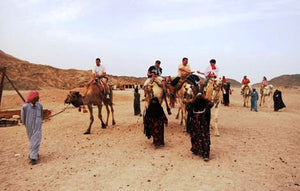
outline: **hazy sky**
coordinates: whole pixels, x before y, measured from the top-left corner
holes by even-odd
[[[269,79],[282,74],[291,74],[300,73],[300,64],[299,60],[300,48],[300,0],[294,0],[137,0],[42,0],[0,0],[0,49],[14,56],[34,63],[45,64],[61,68],[91,69],[95,65],[94,61],[96,57],[100,57],[109,74],[116,75],[145,76],[148,68],[157,58],[162,61],[163,75],[176,75],[178,65],[183,57],[187,57],[193,70],[205,70],[211,58],[215,58],[220,69],[220,74],[239,80],[246,74],[255,82],[259,82],[265,74]]]

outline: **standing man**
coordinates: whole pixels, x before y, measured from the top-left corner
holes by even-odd
[[[96,65],[92,71],[92,77],[94,81],[99,82],[103,84],[106,95],[106,99],[110,99],[110,90],[107,83],[108,80],[105,67],[101,64],[101,62],[100,58],[96,58]]]
[[[43,110],[43,106],[38,102],[39,100],[39,92],[35,90],[31,90],[27,98],[26,103],[22,106],[21,113],[21,121],[25,126],[27,134],[30,144],[30,149],[29,154],[30,164],[34,165],[38,163],[37,162],[39,157],[39,149],[41,141],[42,133],[42,128]]]

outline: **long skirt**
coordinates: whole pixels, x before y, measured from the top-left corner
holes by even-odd
[[[207,122],[206,117],[203,115],[193,115],[191,119],[191,131],[190,129],[191,141],[192,146],[191,150],[194,154],[202,156],[204,158],[209,158],[210,152],[210,143],[211,145],[210,139],[210,135],[209,122]]]
[[[134,96],[134,115],[140,115],[141,114],[140,103],[140,94],[135,93]]]
[[[165,144],[164,139],[164,124],[167,120],[166,116],[162,116],[158,118],[151,118],[146,116],[145,119],[144,126],[145,124],[145,131],[144,129],[145,134],[149,140],[150,139],[152,135],[153,138],[153,144],[156,146],[162,146]]]
[[[251,99],[251,110],[253,110],[257,111],[257,100],[255,99]]]
[[[273,97],[274,105],[274,111],[278,111],[278,110],[286,107],[286,106],[283,101],[282,99],[282,95],[281,91],[276,90],[274,93]]]
[[[229,93],[225,93],[227,94],[223,94],[223,102],[224,106],[229,106],[230,101],[229,100]]]

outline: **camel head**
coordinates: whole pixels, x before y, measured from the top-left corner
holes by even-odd
[[[192,85],[187,83],[184,85],[185,90],[184,95],[185,98],[192,99],[193,98],[193,94]]]
[[[214,89],[216,90],[220,90],[223,84],[222,83],[222,79],[218,78],[217,78],[215,79],[214,80]]]
[[[83,105],[82,96],[78,91],[70,91],[65,100],[65,104],[71,104],[75,106],[76,107],[81,107],[79,106]]]
[[[153,86],[152,84],[146,84],[148,85],[144,86],[144,88],[146,95],[147,101],[150,101],[151,98],[154,97]]]

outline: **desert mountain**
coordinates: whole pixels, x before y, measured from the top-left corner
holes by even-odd
[[[82,87],[90,80],[91,74],[91,70],[87,70],[67,69],[69,70],[55,68],[51,66],[38,64],[34,64],[14,57],[0,50],[0,67],[6,67],[6,71],[8,76],[13,82],[17,88],[21,90],[36,89],[41,89],[47,87],[53,87],[61,89],[72,89],[78,87]],[[294,75],[284,75],[274,78],[270,80],[270,84],[277,86],[283,86],[287,87],[296,86],[300,86],[300,74],[296,74]],[[125,76],[115,76],[109,75],[109,79],[111,84],[118,86],[123,85],[132,85],[143,84],[146,78],[133,77]],[[232,87],[240,87],[241,83],[233,79],[228,78],[227,80],[230,82]],[[12,89],[12,88],[5,79],[4,89]],[[253,86],[259,85],[258,83]]]
[[[272,84],[278,86],[290,87],[293,86],[300,86],[300,74],[295,74],[293,75],[284,75],[277,77],[276,77],[271,80],[270,79],[270,84]]]
[[[40,89],[44,87],[55,87],[61,89],[72,89],[76,87],[81,87],[85,85],[89,81],[91,77],[91,71],[71,69],[66,70],[60,69],[45,65],[35,64],[30,63],[27,61],[21,60],[12,56],[7,54],[0,50],[0,67],[6,67],[6,72],[9,77],[13,82],[17,88],[21,90],[34,89]],[[118,76],[109,76],[110,82],[115,85],[138,84],[144,84],[145,78],[128,77]],[[8,83],[6,79],[5,81],[4,89],[13,89]]]
[[[282,75],[274,78],[270,80],[269,79],[269,84],[272,84],[274,86],[289,87],[300,86],[300,74],[294,74],[292,75]],[[259,87],[260,87],[261,84],[259,83],[255,84],[252,86]]]

